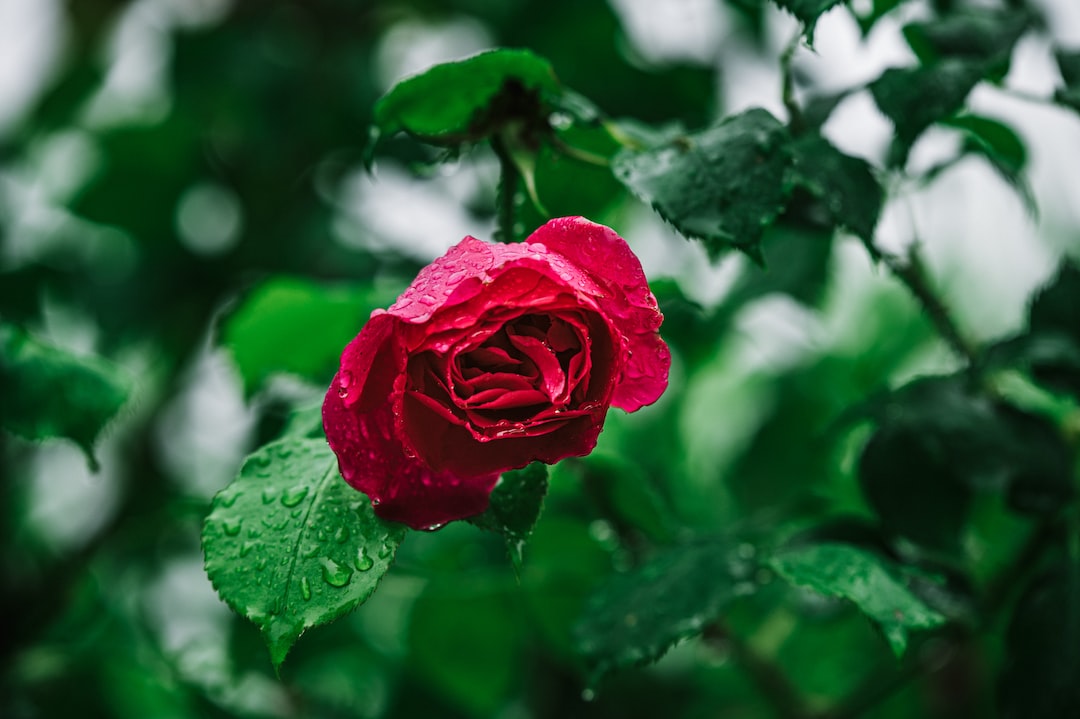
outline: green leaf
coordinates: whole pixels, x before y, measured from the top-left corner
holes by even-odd
[[[752,109],[741,114],[725,118],[719,125],[642,151],[625,151],[616,156],[613,167],[616,177],[685,236],[702,240],[714,260],[727,248],[739,248],[759,260],[759,241],[764,228],[774,220],[784,207],[787,197],[784,181],[790,162],[787,146],[789,138],[786,128],[764,109]]]
[[[792,161],[789,183],[804,189],[821,202],[834,224],[845,227],[867,243],[873,242],[873,234],[884,203],[884,191],[868,164],[864,160],[846,155],[821,136],[809,135],[798,139],[790,145]]]
[[[887,497],[895,497],[897,492],[916,492],[926,504],[938,501],[933,482],[950,480],[974,490],[1005,493],[1016,511],[1038,514],[1050,513],[1073,496],[1072,467],[1073,453],[1056,427],[1044,418],[990,398],[965,375],[917,379],[894,392],[871,409],[882,431],[893,433],[893,448],[882,461],[922,474],[922,480],[905,482],[907,489],[883,490],[879,481],[905,481],[895,474],[870,475],[864,481]],[[917,539],[921,529],[908,525],[902,533]],[[914,513],[892,515],[894,520],[902,516],[914,519]],[[867,469],[877,471],[881,465],[876,463]],[[899,507],[890,507],[889,512],[897,512]],[[918,503],[918,497],[907,501]]]
[[[887,426],[875,433],[863,449],[858,468],[859,485],[868,502],[880,518],[883,528],[892,535],[900,535],[927,548],[959,555],[962,530],[971,504],[972,492],[970,487],[954,475],[955,467],[934,454],[915,429]]]
[[[97,468],[93,447],[101,431],[123,405],[131,391],[131,380],[118,367],[98,357],[77,355],[39,341],[21,329],[0,323],[0,427],[31,440],[63,437],[74,441],[84,452],[92,468]]]
[[[1018,40],[1030,27],[1032,18],[1029,13],[1020,11],[997,12],[981,9],[977,10],[952,12],[942,17],[927,21],[908,24],[903,29],[903,34],[923,65],[929,65],[947,58],[977,61],[985,65],[990,72],[1004,74],[1013,47]]]
[[[1066,259],[1053,280],[1034,295],[1029,310],[1028,332],[997,344],[987,350],[983,359],[988,368],[1014,367],[1029,372],[1033,378],[1049,387],[1080,397],[1080,303],[1080,267]]]
[[[880,19],[900,5],[905,0],[872,0],[871,7],[869,13],[862,15],[856,15],[857,20],[864,37],[865,37],[877,22]]]
[[[1033,195],[1022,174],[1027,164],[1027,150],[1023,142],[1012,128],[998,121],[983,117],[967,114],[942,120],[942,124],[962,131],[966,137],[964,151],[983,156],[1002,177],[1019,192],[1030,209],[1035,208]]]
[[[428,143],[453,146],[486,138],[512,122],[546,123],[548,112],[542,99],[546,95],[559,96],[561,89],[550,63],[527,50],[495,49],[460,60],[437,65],[399,82],[377,101],[374,110],[373,140],[403,131]]]
[[[999,708],[1002,719],[1054,719],[1080,715],[1080,684],[1076,680],[1080,673],[1080,564],[1073,550],[1072,557],[1059,563],[1033,581],[1018,601],[1006,635],[1005,660],[999,682]]]
[[[345,483],[339,475],[336,458],[323,439],[287,439],[263,446],[247,458],[237,479],[214,497],[211,511],[204,522],[202,537],[206,570],[216,590],[230,607],[255,623],[264,635],[275,668],[279,668],[291,647],[305,630],[335,620],[368,599],[387,570],[406,531],[402,525],[385,522],[374,515],[367,497]]]
[[[709,539],[674,548],[656,556],[640,568],[610,577],[589,598],[585,611],[575,627],[576,646],[592,670],[594,681],[607,672],[622,667],[645,664],[656,660],[679,641],[701,633],[709,623],[718,619],[726,606],[736,598],[753,592],[757,586],[750,580],[757,566],[738,555],[726,540]]]
[[[892,68],[887,70],[869,86],[872,95],[880,110],[893,122],[897,135],[890,158],[892,165],[903,166],[911,146],[922,132],[933,123],[944,119],[962,108],[967,96],[982,77],[984,71],[978,63],[949,59],[928,67]]]
[[[1059,49],[1055,55],[1065,86],[1055,91],[1055,99],[1059,102],[1080,112],[1080,51],[1067,52]]]
[[[539,462],[535,462],[524,468],[503,473],[490,495],[488,510],[468,520],[477,527],[502,534],[505,540],[516,569],[520,571],[524,543],[528,538],[541,513],[548,487],[547,466]]]
[[[805,26],[804,35],[812,43],[816,22],[821,16],[836,6],[844,2],[846,0],[774,0],[778,6],[789,12],[802,22]]]
[[[309,280],[280,276],[269,279],[254,289],[225,321],[222,330],[222,343],[230,349],[244,382],[246,392],[250,395],[260,388],[267,378],[276,373],[291,373],[320,384],[328,382],[336,367],[343,348],[358,333],[373,309],[389,305],[396,295],[396,290],[379,289],[369,285],[323,285]]]
[[[896,655],[901,656],[907,648],[909,631],[933,628],[944,624],[945,618],[920,600],[906,587],[895,569],[884,559],[868,551],[848,545],[827,543],[783,550],[769,559],[768,564],[782,577],[792,584],[808,588],[825,595],[849,600],[879,626]]]

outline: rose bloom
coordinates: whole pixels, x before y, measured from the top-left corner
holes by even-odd
[[[666,388],[671,353],[657,332],[663,319],[638,259],[615,231],[577,216],[548,221],[521,244],[489,244],[468,236],[427,267],[388,310],[375,310],[356,338],[347,345],[323,406],[324,429],[345,481],[369,496],[378,516],[427,530],[484,511],[500,473],[538,461],[551,464],[566,457],[586,455],[593,449],[610,405],[632,412],[655,401]]]

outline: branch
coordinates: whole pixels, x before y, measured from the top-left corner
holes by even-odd
[[[867,246],[873,258],[880,261],[903,283],[922,306],[939,334],[953,350],[969,364],[976,364],[977,352],[975,346],[963,335],[948,309],[932,287],[916,245],[912,245],[904,259],[888,252],[884,252],[867,242]]]
[[[772,705],[778,717],[785,719],[808,719],[813,716],[806,706],[801,694],[780,668],[757,652],[748,641],[736,635],[720,621],[707,626],[703,633],[703,638],[707,643],[728,650],[739,667],[744,670],[759,691],[762,697]]]

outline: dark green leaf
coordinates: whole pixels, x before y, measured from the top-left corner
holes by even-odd
[[[876,103],[883,113],[893,122],[896,132],[891,161],[893,165],[903,165],[912,144],[927,127],[957,112],[964,104],[966,97],[983,76],[981,65],[960,60],[949,59],[929,67],[895,68],[887,70],[869,86]]]
[[[0,324],[0,427],[32,440],[64,437],[74,441],[85,453],[92,467],[96,467],[93,450],[98,435],[124,404],[131,389],[130,379],[116,366],[98,357],[78,355],[40,342],[22,330],[10,325]]]
[[[1060,102],[1080,112],[1080,51],[1068,52],[1059,49],[1055,54],[1057,61],[1065,86],[1056,91],[1055,98]]]
[[[524,545],[541,513],[548,487],[547,466],[542,463],[535,462],[524,468],[503,473],[490,495],[489,506],[485,512],[468,520],[480,528],[503,534],[515,566],[519,568]]]
[[[989,398],[964,375],[920,379],[903,386],[871,410],[878,417],[880,430],[892,433],[890,442],[900,442],[887,452],[897,466],[904,466],[901,455],[907,455],[911,470],[922,473],[923,481],[908,484],[908,491],[923,490],[922,499],[932,507],[938,495],[927,475],[932,474],[935,483],[949,479],[973,490],[1005,492],[1016,510],[1031,513],[1049,513],[1073,495],[1071,468],[1073,454],[1054,425],[1045,419]],[[902,489],[884,491],[881,480],[903,481],[901,477],[887,473],[875,475],[890,459],[866,467],[873,471],[864,481],[891,502]],[[925,531],[906,524],[903,533],[914,538]],[[961,503],[958,496],[946,505],[958,510]],[[915,520],[913,513],[895,514],[894,521],[902,516]],[[889,511],[898,512],[900,507],[890,507]]]
[[[440,64],[397,83],[375,105],[374,139],[403,131],[432,144],[453,145],[486,138],[511,122],[546,123],[547,113],[541,101],[543,94],[557,96],[561,89],[550,63],[527,50],[498,49],[485,52],[457,61]]]
[[[1003,719],[1055,719],[1080,715],[1080,684],[1076,681],[1080,673],[1080,562],[1074,555],[1037,578],[1027,589],[1017,604],[1006,636],[1005,661],[999,683],[999,708]]]
[[[863,34],[865,37],[877,22],[877,21],[900,5],[905,0],[872,0],[870,12],[864,15],[855,15],[858,21]]]
[[[812,43],[816,23],[821,16],[846,0],[774,0],[779,7],[788,11],[802,22],[805,27],[804,33],[807,39]]]
[[[906,427],[883,427],[869,440],[861,456],[858,472],[860,486],[868,502],[878,515],[885,530],[892,535],[899,535],[928,548],[954,554],[960,551],[961,533],[969,510],[972,494],[970,487],[953,475],[955,467],[934,454],[917,431]]]
[[[744,113],[726,118],[717,126],[641,151],[626,151],[616,156],[613,169],[617,178],[685,236],[702,240],[713,259],[717,258],[726,248],[738,248],[759,259],[759,243],[762,232],[783,209],[787,196],[784,180],[790,161],[787,146],[789,137],[786,128],[764,109],[752,109]]]
[[[864,160],[843,154],[822,136],[809,135],[800,138],[791,144],[792,162],[789,182],[804,189],[823,204],[834,225],[844,226],[869,244],[873,241],[873,235],[884,201],[884,192],[868,164]]]
[[[231,351],[249,394],[255,392],[269,376],[279,372],[292,373],[317,383],[328,382],[347,343],[358,333],[374,308],[387,306],[397,293],[366,286],[329,286],[298,278],[274,277],[255,288],[225,321],[222,330],[222,341]]]
[[[819,544],[783,550],[772,557],[768,563],[778,574],[794,585],[806,587],[825,595],[849,600],[878,625],[895,653],[900,657],[907,647],[909,631],[935,628],[945,623],[945,618],[920,600],[905,586],[898,573],[885,559],[865,550],[842,544]]]
[[[1032,332],[1045,332],[1056,331],[1069,334],[1080,341],[1080,267],[1067,259],[1062,264],[1052,282],[1037,293],[1032,301],[1029,312],[1029,327]]]
[[[904,27],[903,31],[908,43],[923,65],[930,65],[946,58],[961,59],[979,62],[999,73],[1006,68],[1013,47],[1017,41],[1030,27],[1031,17],[1028,13],[1014,11],[998,12],[981,9],[977,10],[954,12],[929,21],[912,23]]]
[[[1027,164],[1027,151],[1023,142],[1012,128],[998,121],[974,115],[962,115],[943,120],[942,124],[961,130],[965,136],[965,152],[973,152],[986,158],[998,173],[1011,185],[1018,190],[1030,208],[1034,209],[1033,195],[1022,174]]]
[[[339,475],[336,458],[323,439],[286,439],[262,447],[247,458],[237,479],[215,497],[202,529],[206,571],[219,594],[231,608],[254,622],[261,629],[275,667],[280,667],[288,651],[305,630],[338,619],[368,598],[392,562],[395,550],[405,536],[405,527],[376,518],[366,496],[346,484]]]
[[[1067,259],[1053,280],[1033,296],[1029,312],[1029,327],[1026,333],[997,344],[986,351],[984,361],[989,368],[1013,367],[1028,371],[1038,381],[1049,387],[1080,397],[1080,309],[1080,268]]]
[[[701,633],[707,624],[717,619],[728,604],[738,597],[753,592],[756,587],[750,579],[756,567],[750,562],[740,558],[725,540],[707,540],[679,547],[660,554],[638,569],[611,577],[590,597],[583,615],[574,629],[577,646],[596,678],[613,669],[655,661],[677,642]]]

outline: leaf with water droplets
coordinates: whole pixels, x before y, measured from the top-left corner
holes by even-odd
[[[506,540],[508,549],[516,568],[520,569],[523,547],[539,517],[548,488],[547,466],[542,463],[535,462],[522,469],[503,473],[490,496],[488,510],[468,520],[480,528],[501,533]]]
[[[718,619],[725,608],[736,598],[753,592],[757,585],[752,581],[757,567],[750,554],[737,550],[727,538],[710,538],[667,550],[635,570],[609,577],[588,600],[586,608],[574,630],[577,647],[591,669],[593,683],[605,673],[617,668],[645,664],[656,660],[679,641],[701,633],[708,624]]]
[[[260,448],[247,459],[236,480],[216,496],[202,531],[207,573],[219,593],[229,606],[258,625],[268,645],[274,666],[279,668],[292,645],[306,629],[335,620],[367,599],[392,562],[395,550],[405,535],[405,527],[376,518],[367,499],[340,478],[335,458],[324,440],[289,438]]]
[[[100,432],[119,410],[126,400],[130,390],[130,381],[119,369],[102,359],[91,356],[79,356],[45,344],[12,325],[0,325],[0,427],[26,438],[36,440],[60,437],[71,439],[83,449],[91,466],[96,467],[93,452],[93,446]]]
[[[849,600],[878,625],[897,656],[901,656],[907,647],[908,631],[934,628],[945,623],[945,617],[927,605],[907,588],[889,561],[869,551],[850,545],[834,543],[822,543],[783,550],[772,557],[768,563],[780,576],[795,585],[809,588],[821,594]]]
[[[729,248],[739,249],[760,260],[759,242],[763,231],[781,212],[787,200],[786,174],[791,160],[787,147],[790,138],[785,127],[767,111],[756,108],[727,118],[714,127],[674,139],[641,151],[625,151],[616,156],[613,165],[614,174],[632,192],[646,202],[685,236],[702,240],[713,259]]]

